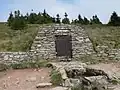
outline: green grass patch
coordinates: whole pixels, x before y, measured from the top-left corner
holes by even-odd
[[[93,54],[94,55],[90,54],[92,55],[83,55],[80,57],[79,57],[77,61],[78,61],[88,64],[97,64],[101,62],[103,62],[103,60],[95,55]],[[105,60],[104,59],[104,61],[105,61]]]
[[[21,69],[34,68],[46,67],[46,66],[48,62],[46,61],[34,61],[36,62],[32,61],[27,61],[29,62],[22,62],[17,64],[13,64],[9,65],[10,68],[15,69]]]
[[[28,25],[28,28],[27,28],[23,30],[13,30],[8,27],[6,23],[0,23],[0,51],[16,51],[14,52],[19,51],[28,51],[31,47],[33,41],[38,31],[38,27],[41,26],[36,24],[34,25]]]
[[[23,30],[13,30],[8,27],[6,23],[0,23],[0,51],[26,51],[30,50],[32,43],[37,33],[38,29],[39,26],[40,28],[40,25],[36,24],[31,24],[27,26],[29,27]],[[82,25],[81,27],[85,28],[86,31],[91,41],[92,41],[94,50],[96,51],[96,47],[99,45],[106,45],[110,48],[120,48],[120,27],[109,26],[101,25]]]
[[[28,61],[14,64],[7,65],[5,64],[0,64],[0,73],[2,71],[6,71],[8,68],[8,70],[11,69],[24,69],[33,68],[37,68],[46,67],[48,63],[48,61],[44,60],[45,61],[41,60],[40,60],[38,61]]]
[[[56,86],[58,86],[62,84],[62,78],[60,72],[56,71],[57,70],[52,70],[50,77],[51,75],[51,83]]]
[[[120,27],[109,26],[101,25],[84,25],[86,26],[82,26],[84,27],[86,31],[89,36],[89,37],[93,44],[94,48],[95,50],[96,48],[96,46],[101,45],[105,45],[109,47],[110,48],[120,48]]]

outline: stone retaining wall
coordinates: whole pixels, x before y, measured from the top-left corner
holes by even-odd
[[[0,63],[7,64],[18,63],[26,60],[30,60],[31,58],[30,53],[26,52],[0,52]]]
[[[98,57],[100,57],[104,59],[113,60],[120,60],[120,49],[111,49],[107,46],[97,46],[96,50],[98,54]]]

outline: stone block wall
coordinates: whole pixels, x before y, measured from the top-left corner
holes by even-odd
[[[17,63],[27,60],[30,60],[31,58],[30,53],[26,52],[0,52],[0,63],[6,64],[10,64]]]
[[[97,56],[103,58],[103,59],[112,60],[120,60],[120,49],[114,49],[110,48],[107,46],[97,46],[96,50],[97,52]]]
[[[73,58],[71,59],[75,60],[84,55],[89,55],[93,53],[94,53],[93,47],[91,41],[90,42],[89,38],[86,33],[85,30],[78,26],[72,25],[49,25],[51,26],[47,26],[42,28],[38,31],[38,34],[35,39],[31,48],[31,52],[35,54],[33,55],[39,58],[46,59],[62,59],[62,60],[66,58],[67,57],[62,56],[64,57],[57,57],[56,54],[57,53],[55,49],[55,36],[58,35],[71,35],[72,37],[72,48]]]

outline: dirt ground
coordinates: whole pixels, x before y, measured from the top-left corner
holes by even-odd
[[[92,65],[87,66],[90,67],[97,69],[103,70],[110,76],[116,76],[120,78],[120,62],[116,62],[118,63],[109,63],[105,64],[103,63]]]
[[[48,83],[50,82],[50,78],[49,75],[51,71],[51,69],[47,68],[43,68],[39,69],[30,69],[14,70],[10,70],[6,72],[0,72],[0,90],[48,90],[52,87],[45,88],[41,88],[37,89],[36,86],[37,84],[42,83]],[[120,78],[120,63],[107,63],[109,64],[99,63],[101,64],[89,65],[89,67],[90,67],[98,69],[101,69],[108,73],[111,76],[115,76],[119,78]],[[120,90],[120,86],[114,86],[117,88],[114,90]]]
[[[1,72],[0,75],[0,90],[49,90],[50,88],[49,86],[49,89],[47,88],[43,88],[37,89],[36,86],[37,84],[42,83],[48,83],[50,82],[50,78],[49,76],[51,69],[46,68],[42,68],[37,70],[35,69],[31,69],[15,70],[10,70],[6,72]]]

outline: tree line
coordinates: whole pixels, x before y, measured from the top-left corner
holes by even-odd
[[[23,28],[27,27],[27,24],[47,24],[52,23],[61,24],[59,23],[68,24],[77,24],[86,25],[101,24],[102,26],[102,23],[98,17],[97,15],[91,16],[93,17],[89,20],[88,18],[84,17],[83,17],[79,14],[77,19],[73,20],[72,19],[71,23],[68,17],[68,13],[67,15],[66,11],[63,19],[61,19],[59,14],[56,15],[56,17],[53,17],[49,15],[46,11],[45,9],[41,14],[41,12],[37,13],[33,12],[33,9],[31,13],[27,13],[26,15],[21,14],[21,13],[18,9],[16,12],[15,10],[13,14],[12,11],[9,15],[7,22],[9,26],[13,29],[18,30],[25,29]],[[114,26],[120,26],[120,18],[115,11],[114,11],[111,16],[109,21],[107,25]]]

